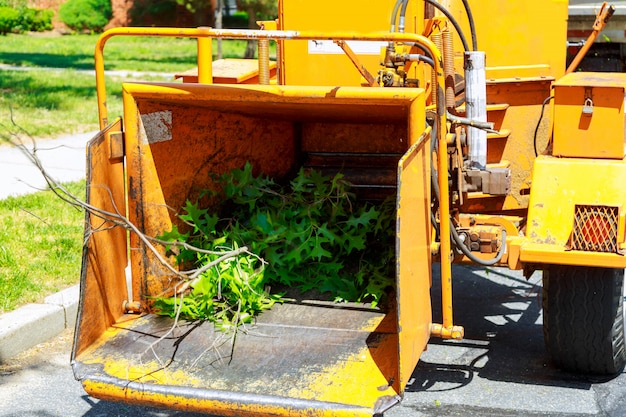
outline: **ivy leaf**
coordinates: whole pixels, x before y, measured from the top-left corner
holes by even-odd
[[[319,263],[324,258],[332,259],[333,256],[332,253],[325,249],[323,247],[321,244],[317,244],[319,245],[314,246],[310,253],[310,257],[316,259]]]
[[[366,248],[366,241],[364,236],[359,235],[355,235],[348,239],[346,241],[346,251],[349,255],[354,250],[360,251]]]
[[[173,225],[171,230],[162,233],[158,238],[161,240],[171,242],[184,242],[188,240],[189,234],[181,234],[177,226],[178,225]],[[170,250],[170,245],[166,246],[166,250]]]
[[[209,222],[207,218],[208,209],[200,209],[197,204],[192,203],[188,200],[185,205],[184,210],[186,214],[181,214],[179,217],[186,222],[193,225],[194,229],[194,233],[201,232],[206,234],[210,234],[208,228],[210,227]]]
[[[377,220],[379,214],[375,207],[371,206],[368,210],[362,212],[359,216],[350,218],[351,219],[346,220],[346,224],[350,227],[354,228],[358,228],[358,226],[367,226],[371,222]]]

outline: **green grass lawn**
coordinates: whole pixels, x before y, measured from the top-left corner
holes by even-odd
[[[25,196],[11,197],[0,201],[0,314],[30,302],[40,302],[48,295],[79,282],[83,235],[84,213],[59,199],[50,191],[42,191]],[[72,193],[83,198],[85,193],[85,181],[65,185]]]
[[[20,35],[10,34],[3,37],[0,43],[0,63],[5,64],[34,67],[90,70],[94,68],[94,50],[99,35],[72,35],[64,36]],[[196,65],[197,42],[192,39],[159,37],[136,37],[119,36],[108,39],[104,49],[105,65],[107,69],[164,72],[174,72],[186,70]],[[241,58],[245,49],[245,40],[223,40],[223,58]],[[217,54],[217,41],[213,40],[213,54]]]
[[[34,70],[19,71],[0,68],[0,128],[10,125],[12,120],[32,136],[40,138],[98,130],[98,120],[95,83],[93,72],[93,57],[98,35],[47,36],[7,35],[0,41],[0,64],[30,67]],[[106,43],[104,52],[106,70],[125,70],[165,74],[161,76],[150,74],[123,78],[119,76],[106,76],[108,113],[113,116],[121,114],[121,82],[133,80],[154,81],[174,81],[172,74],[196,67],[196,41],[188,39],[143,37],[113,37]],[[245,41],[225,41],[223,47],[224,57],[241,57],[245,48]]]
[[[58,72],[41,69],[28,71],[0,71],[0,129],[11,129],[13,121],[32,136],[42,138],[98,130],[98,117],[94,76],[70,70]],[[113,115],[121,114],[121,80],[108,77],[107,90],[109,112]]]

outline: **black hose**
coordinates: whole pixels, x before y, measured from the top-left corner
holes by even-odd
[[[554,97],[555,96],[550,96],[543,101],[540,116],[535,129],[533,139],[533,143],[535,155],[536,158],[538,156],[537,143],[537,138],[538,130],[542,120],[544,113],[545,107],[549,101],[553,99]]]
[[[470,50],[467,40],[458,22],[449,11],[440,4],[434,0],[424,0],[428,3],[432,5],[444,14],[452,24],[457,32],[458,35],[463,45],[465,52],[469,52]]]
[[[480,265],[485,266],[490,266],[494,265],[500,261],[506,250],[506,232],[505,228],[501,229],[501,245],[500,249],[495,257],[488,260],[485,260],[477,257],[469,250],[456,231],[455,227],[451,219],[450,221],[451,225],[451,235],[456,245],[461,251],[464,255],[474,262]]]
[[[419,61],[427,63],[429,65],[434,68],[435,66],[434,60],[430,57],[426,55],[418,54],[416,54]]]
[[[422,55],[430,59],[427,61],[423,61],[434,67],[434,59],[430,51],[424,47],[424,46],[417,43],[414,43],[412,46],[422,51]]]
[[[473,16],[468,0],[463,0],[463,3],[469,23],[472,41],[473,51],[478,51],[477,38],[475,24]]]
[[[483,266],[491,266],[499,262],[504,254],[506,249],[506,229],[501,229],[501,239],[502,243],[499,251],[494,258],[486,260],[476,257],[462,240],[456,231],[456,228],[451,218],[450,221],[450,235],[455,244],[467,258],[476,263]],[[432,163],[431,165],[431,184],[437,201],[440,201],[440,192],[437,180],[438,175]],[[431,211],[431,221],[436,222],[435,215]],[[432,125],[433,130],[431,131],[436,133],[436,122]],[[433,151],[437,148],[431,145],[431,151]],[[438,233],[440,228],[435,227]]]

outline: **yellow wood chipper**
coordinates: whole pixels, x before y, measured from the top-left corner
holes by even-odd
[[[465,331],[453,321],[451,263],[522,268],[527,276],[543,270],[544,331],[548,350],[556,366],[581,373],[615,374],[624,366],[623,273],[625,267],[626,163],[624,150],[626,75],[611,73],[584,73],[565,68],[567,0],[372,0],[320,1],[281,0],[277,21],[260,22],[260,30],[116,28],[102,34],[96,48],[96,73],[101,131],[88,145],[87,214],[80,303],[72,361],[75,376],[91,396],[109,400],[230,416],[346,416],[379,415],[402,400],[405,387],[431,337],[462,339]],[[176,280],[165,248],[150,240],[183,223],[176,212],[212,187],[211,179],[248,163],[263,175],[285,179],[301,168],[343,173],[359,193],[370,198],[392,197],[395,202],[395,281],[386,309],[353,302],[330,302],[302,297],[280,302],[258,316],[252,330],[227,333],[203,321],[186,321],[154,314],[153,300],[169,291]],[[196,39],[199,66],[168,82],[128,82],[123,84],[123,118],[109,120],[104,75],[104,45],[114,36],[158,36]],[[258,60],[212,60],[212,39],[257,40],[259,47]],[[433,262],[441,262],[442,323],[433,323],[430,294]],[[598,32],[612,10],[604,5],[593,29]],[[268,43],[276,42],[275,59],[269,59]]]

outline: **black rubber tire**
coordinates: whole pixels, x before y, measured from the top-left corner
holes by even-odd
[[[624,270],[619,269],[573,266],[551,265],[544,270],[543,279],[543,328],[546,347],[555,365],[561,369],[582,373],[610,375],[620,372],[626,362],[626,356],[624,334],[623,298]]]

